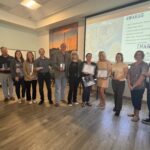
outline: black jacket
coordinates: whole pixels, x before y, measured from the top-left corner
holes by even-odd
[[[73,77],[80,78],[81,76],[81,71],[82,63],[79,59],[79,61],[75,63],[76,62],[71,62],[69,66],[68,75],[69,78],[75,78]]]
[[[10,68],[10,65],[14,59],[13,57],[8,55],[9,56],[5,57],[1,55],[0,58],[0,68],[3,68],[3,64],[6,68]],[[4,73],[9,74],[10,72],[10,70],[6,70],[2,71],[0,69],[0,73]]]

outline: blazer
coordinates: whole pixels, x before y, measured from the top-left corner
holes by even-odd
[[[58,51],[57,53],[53,55],[52,60],[52,65],[54,70],[54,74],[55,78],[58,78],[64,75],[64,76],[68,77],[69,66],[71,62],[71,58],[69,53],[66,52],[64,55],[61,51]],[[60,69],[60,64],[63,63],[65,64],[65,70],[66,71],[62,72],[58,69]]]
[[[23,63],[24,80],[27,81],[37,80],[37,74],[36,69],[34,65],[34,62],[33,64],[34,68],[33,66],[33,73],[34,74],[30,75],[30,63],[26,61]]]

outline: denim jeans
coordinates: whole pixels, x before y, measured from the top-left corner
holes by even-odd
[[[10,74],[0,74],[1,76],[1,82],[3,93],[5,98],[13,97],[13,81]]]
[[[131,90],[131,98],[134,109],[139,110],[141,110],[142,100],[145,89],[143,88],[141,89],[135,89]]]
[[[59,104],[60,100],[65,100],[65,90],[67,82],[67,78],[64,76],[62,76],[58,78],[55,78],[55,98],[57,104],[58,102]]]
[[[150,117],[150,83],[146,83],[147,93],[147,104],[149,111],[149,119]]]

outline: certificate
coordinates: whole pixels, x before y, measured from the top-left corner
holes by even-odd
[[[107,78],[108,76],[108,71],[106,70],[98,70],[97,77],[100,78]]]
[[[30,77],[33,73],[33,71],[34,67],[33,64],[30,64]]]
[[[95,70],[95,66],[87,64],[84,64],[82,72],[86,74],[89,74],[94,75]]]
[[[87,77],[82,77],[82,80],[85,87],[87,87],[91,86],[95,84],[95,81],[92,76],[85,76]]]

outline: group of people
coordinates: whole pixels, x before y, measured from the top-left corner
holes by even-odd
[[[90,95],[92,86],[96,84],[98,89],[98,93],[100,101],[98,106],[102,109],[104,109],[106,104],[105,90],[109,87],[109,79],[111,78],[112,87],[114,94],[114,108],[115,116],[119,116],[122,109],[123,99],[123,95],[125,87],[125,81],[127,80],[129,88],[131,92],[131,98],[134,109],[134,113],[127,115],[133,119],[131,120],[135,122],[139,121],[139,113],[141,109],[142,102],[142,98],[146,87],[147,89],[147,102],[149,110],[149,118],[141,121],[146,124],[150,124],[150,67],[147,63],[143,61],[144,57],[143,51],[136,51],[134,56],[135,62],[131,64],[129,69],[128,64],[123,62],[123,53],[117,53],[115,60],[116,62],[112,64],[111,62],[107,60],[106,55],[104,51],[99,51],[99,61],[96,63],[92,61],[92,54],[87,52],[85,61],[80,60],[77,52],[73,51],[70,56],[66,51],[66,44],[62,43],[60,46],[60,50],[51,58],[45,57],[45,50],[42,48],[39,49],[39,58],[35,59],[33,54],[31,51],[27,52],[26,59],[25,61],[20,50],[17,50],[14,57],[9,56],[8,52],[6,47],[1,47],[0,66],[0,82],[2,86],[4,97],[4,101],[15,100],[13,93],[13,85],[15,85],[15,89],[18,101],[18,103],[22,103],[22,100],[26,100],[29,104],[36,103],[37,88],[37,80],[39,85],[40,100],[39,105],[43,104],[45,99],[44,96],[44,91],[43,87],[45,82],[47,91],[47,95],[48,99],[50,105],[53,105],[51,85],[51,70],[55,71],[54,72],[55,86],[55,106],[58,107],[60,106],[60,101],[65,102],[65,90],[68,81],[69,85],[68,100],[68,105],[71,106],[79,104],[77,100],[77,93],[79,84],[81,83],[83,88],[82,97],[82,107],[89,106],[93,106],[90,102]]]

